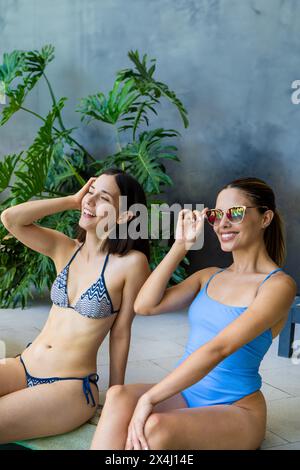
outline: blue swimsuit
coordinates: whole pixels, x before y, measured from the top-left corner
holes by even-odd
[[[96,282],[82,294],[74,306],[69,305],[67,287],[67,282],[69,267],[72,261],[84,243],[79,247],[75,252],[63,270],[59,273],[54,282],[51,289],[51,299],[54,304],[63,307],[73,309],[83,316],[90,318],[98,319],[110,316],[118,312],[120,310],[114,310],[109,294],[105,284],[104,275],[104,271],[107,264],[109,254],[107,254],[104,263],[101,274]],[[90,386],[90,382],[94,383],[98,389],[97,383],[99,379],[98,373],[94,373],[84,377],[51,377],[41,378],[32,376],[27,369],[21,355],[18,355],[25,371],[27,382],[27,386],[31,387],[36,385],[53,383],[53,382],[65,380],[82,380],[83,384],[83,390],[88,404],[90,403],[89,397],[90,395],[94,407],[95,401]],[[31,343],[26,346],[29,347]]]
[[[231,404],[249,394],[261,389],[262,380],[258,371],[261,362],[272,342],[272,330],[268,329],[219,363],[206,375],[199,381],[181,392],[189,408],[221,404]],[[211,298],[207,293],[207,288],[212,278],[225,269],[221,269],[212,275],[197,295],[190,306],[188,314],[189,318],[190,330],[188,341],[182,358],[177,362],[176,367],[186,359],[189,355],[214,337],[249,307],[229,306]],[[277,268],[268,274],[259,287],[273,274],[283,268]]]

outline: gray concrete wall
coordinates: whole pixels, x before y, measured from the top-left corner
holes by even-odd
[[[300,276],[299,256],[300,208],[299,183],[300,169],[299,152],[300,106],[293,105],[290,98],[292,81],[300,78],[299,34],[300,28],[300,2],[296,0],[51,0],[0,0],[0,53],[18,48],[32,49],[51,42],[56,48],[56,59],[49,68],[48,74],[58,96],[68,96],[69,100],[64,114],[67,125],[79,125],[79,116],[73,112],[79,98],[98,91],[108,91],[117,70],[128,66],[127,51],[133,48],[157,58],[157,76],[177,92],[189,111],[190,127],[185,132],[176,112],[169,106],[163,106],[159,119],[152,124],[177,128],[183,133],[179,143],[180,165],[171,163],[168,167],[176,185],[166,195],[170,202],[201,202],[208,206],[214,205],[217,192],[222,185],[235,177],[255,175],[266,180],[275,190],[278,206],[289,221],[287,228],[288,256],[286,268],[299,282]],[[19,113],[0,132],[0,155],[20,150],[30,144],[38,124],[30,116]],[[78,130],[78,138],[99,158],[115,149],[113,129],[103,124],[95,124]],[[192,269],[214,264],[222,266],[230,262],[230,257],[221,253],[215,239],[207,226],[204,250],[192,257]],[[40,84],[27,103],[43,114],[47,111],[50,101],[44,84]]]

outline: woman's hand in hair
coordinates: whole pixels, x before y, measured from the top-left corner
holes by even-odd
[[[98,177],[91,177],[83,187],[77,192],[73,195],[69,197],[72,198],[74,204],[74,208],[81,210],[81,205],[83,197],[88,193],[90,187],[97,178]]]
[[[208,208],[204,208],[201,212],[197,210],[182,209],[179,213],[178,218],[175,237],[177,244],[183,244],[186,250],[188,250],[192,247],[199,237],[202,232],[204,227],[204,223],[205,213]]]

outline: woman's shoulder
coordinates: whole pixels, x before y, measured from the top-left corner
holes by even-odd
[[[214,266],[210,266],[199,270],[194,273],[195,276],[197,276],[202,286],[207,280],[208,282],[209,278],[219,271],[220,271],[225,268],[222,268]]]
[[[280,270],[268,277],[268,281],[263,283],[260,286],[257,297],[269,304],[270,298],[274,302],[276,306],[280,306],[281,310],[284,308],[287,314],[297,294],[297,284],[293,278],[288,274],[284,271]],[[275,311],[276,314],[276,308]]]
[[[74,253],[76,249],[80,247],[81,246],[81,242],[77,239],[73,239],[67,236],[65,236],[62,243],[57,251],[57,253],[54,259],[53,260],[56,267],[57,272],[60,272],[61,270],[66,264]]]
[[[297,284],[293,277],[282,269],[278,267],[279,268],[274,268],[274,271],[278,269],[278,271],[274,274],[270,276],[270,281],[272,278],[272,283],[274,286],[277,285],[281,285],[285,287],[286,289],[290,289],[295,292],[295,296],[297,292]]]
[[[212,275],[217,272],[222,270],[226,268],[223,268],[214,266],[210,266],[208,267],[207,267],[197,271],[199,274],[199,275],[203,276]]]
[[[124,277],[124,281],[126,282],[126,280],[133,285],[138,282],[142,279],[146,280],[146,277],[150,275],[151,271],[148,260],[145,254],[137,250],[132,249],[123,255],[116,255],[117,263],[116,268],[118,272],[122,272]]]
[[[117,257],[122,264],[127,264],[128,266],[137,265],[142,265],[149,264],[146,255],[140,251],[139,250],[131,249],[131,250],[126,253],[127,254],[118,255]]]
[[[149,264],[148,261],[147,256],[142,252],[138,250],[132,249],[127,253],[128,261],[129,259],[130,263],[134,263],[145,264],[145,263]]]

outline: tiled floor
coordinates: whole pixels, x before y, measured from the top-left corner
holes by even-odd
[[[267,401],[268,411],[267,432],[262,448],[275,450],[300,449],[300,364],[294,364],[291,359],[277,356],[278,338],[276,338],[264,359],[261,365],[260,371],[263,381],[262,391]],[[183,352],[184,346],[188,333],[187,314],[183,312],[167,314],[151,317],[136,317],[133,324],[132,340],[126,377],[126,383],[142,382],[154,383],[162,379],[173,367]],[[23,350],[27,343],[37,336],[47,317],[50,307],[48,302],[35,301],[28,309],[0,309],[0,356],[5,352],[6,357],[11,357]],[[98,355],[98,372],[100,376],[100,389],[102,397],[108,383],[108,340],[106,339]],[[297,325],[295,339],[300,339],[300,325]]]

